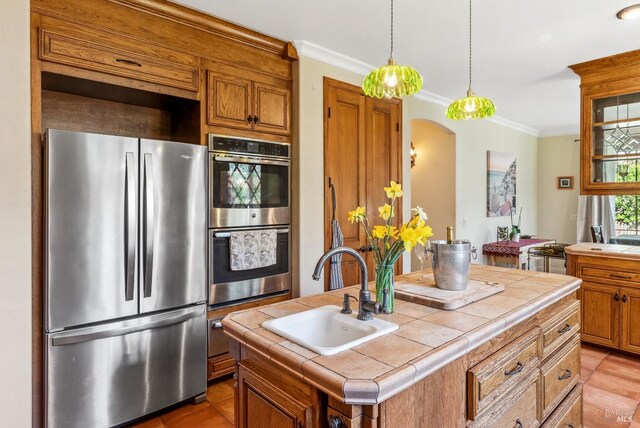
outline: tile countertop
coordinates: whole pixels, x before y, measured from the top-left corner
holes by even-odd
[[[301,380],[348,404],[375,404],[383,401],[416,383],[447,364],[457,359],[510,328],[578,289],[581,281],[570,276],[479,265],[471,265],[469,279],[503,283],[506,287],[505,291],[453,311],[441,310],[396,299],[394,314],[373,316],[394,322],[400,326],[399,330],[331,356],[322,356],[298,345],[261,327],[263,321],[330,304],[341,306],[344,292],[356,295],[360,286],[352,287],[229,314],[222,321],[225,333]],[[416,273],[399,277],[395,281],[408,279]]]
[[[612,257],[621,259],[636,260],[640,260],[640,246],[633,246],[612,244],[592,243],[581,243],[565,247],[565,253],[573,255],[582,255],[600,257]]]

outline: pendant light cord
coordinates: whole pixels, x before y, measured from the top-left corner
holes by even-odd
[[[393,58],[394,42],[394,13],[393,0],[390,1],[391,7],[391,41],[390,58]]]
[[[472,0],[469,0],[469,90],[471,90],[472,68]]]

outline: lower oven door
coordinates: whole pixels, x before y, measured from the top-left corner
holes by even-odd
[[[274,227],[277,232],[276,261],[274,265],[253,269],[231,271],[230,244],[230,230],[220,229],[210,229],[209,234],[209,305],[225,305],[245,300],[268,296],[289,291],[291,282],[290,265],[290,236],[289,227]],[[234,229],[233,231],[252,230],[250,229]]]

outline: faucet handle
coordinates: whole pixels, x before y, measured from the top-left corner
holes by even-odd
[[[358,302],[357,298],[347,293],[344,294],[343,303],[343,308],[340,313],[346,314],[350,314],[353,312],[350,307],[350,298],[354,299],[357,303]]]

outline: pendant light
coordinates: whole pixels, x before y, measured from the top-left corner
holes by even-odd
[[[471,88],[472,68],[472,15],[471,0],[469,0],[469,86],[466,97],[457,100],[451,103],[448,108],[446,114],[449,119],[457,120],[478,119],[492,116],[495,112],[495,105],[490,99],[478,96],[474,94]]]
[[[419,73],[413,68],[406,66],[398,65],[393,56],[393,15],[394,9],[393,4],[393,0],[391,0],[391,44],[390,57],[386,65],[374,70],[365,77],[362,87],[364,94],[371,97],[384,98],[401,97],[407,95],[412,95],[420,91],[423,85],[423,80]]]

